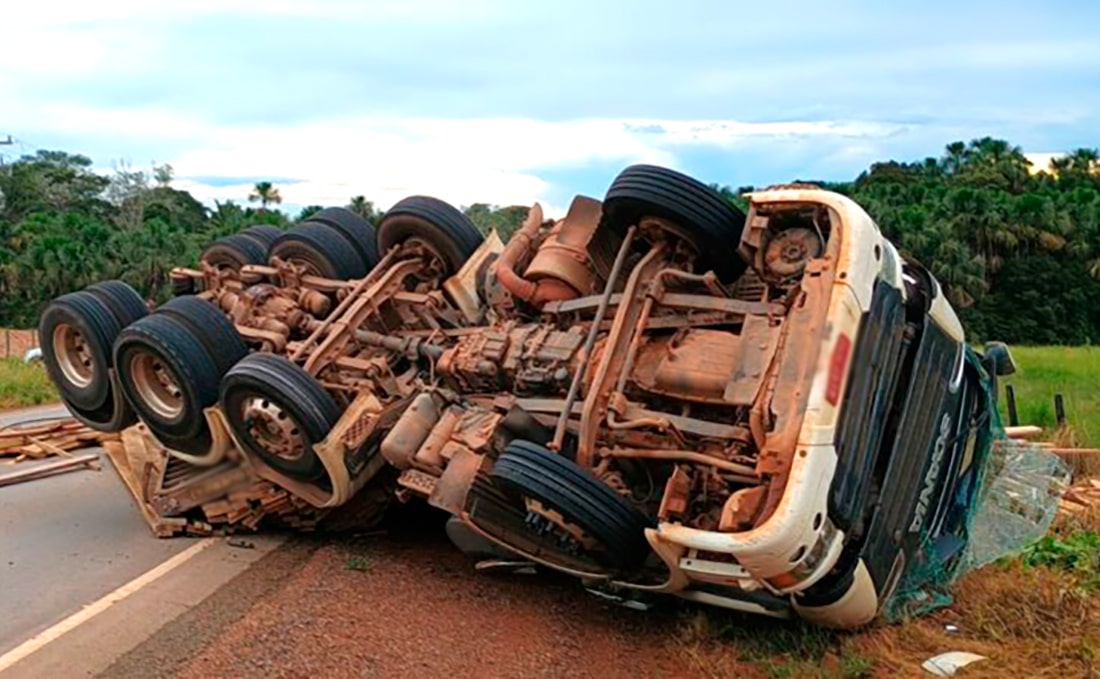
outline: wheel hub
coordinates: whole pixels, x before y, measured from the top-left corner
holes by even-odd
[[[135,388],[143,402],[160,417],[171,420],[181,415],[184,408],[183,393],[175,377],[158,356],[150,353],[141,352],[134,355],[130,361],[129,372]]]
[[[525,496],[524,500],[527,511],[525,523],[530,529],[542,536],[556,537],[559,547],[576,557],[584,552],[599,551],[599,543],[578,526],[564,518],[561,513],[546,506],[537,500]]]
[[[809,260],[820,256],[822,248],[821,240],[813,230],[800,227],[785,230],[773,237],[766,246],[764,254],[764,261],[766,269],[772,274],[784,278],[796,275],[802,272]]]
[[[426,262],[423,268],[417,275],[418,279],[429,282],[442,280],[446,271],[447,267],[443,258],[437,250],[431,244],[420,238],[412,237],[405,241],[405,247],[418,253]]]
[[[60,369],[66,380],[78,387],[83,388],[89,386],[95,377],[92,355],[87,343],[81,332],[69,324],[59,324],[54,331],[52,341],[53,349]]]
[[[302,458],[306,451],[307,446],[299,426],[292,417],[275,402],[260,396],[246,398],[242,406],[244,423],[249,433],[258,446],[274,457],[289,461],[295,461]]]

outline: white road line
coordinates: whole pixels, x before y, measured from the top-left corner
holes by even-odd
[[[205,538],[188,548],[94,602],[87,605],[77,612],[24,642],[0,657],[0,672],[4,671],[23,659],[39,650],[50,643],[152,583],[200,553],[217,542],[216,538]]]

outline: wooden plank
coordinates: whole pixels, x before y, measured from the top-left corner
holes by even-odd
[[[1090,448],[1060,448],[1052,447],[1046,449],[1046,451],[1062,457],[1095,456],[1100,454],[1100,449]]]
[[[32,441],[42,447],[47,451],[60,456],[71,457],[74,455],[60,445],[38,437],[32,437]]]
[[[1043,430],[1041,427],[1033,425],[1021,425],[1019,426],[1009,426],[1004,428],[1006,434],[1009,438],[1022,439],[1032,438],[1041,434]]]
[[[33,468],[12,473],[0,477],[0,487],[35,479],[61,472],[86,467],[98,461],[98,454],[91,453],[64,460],[40,465]]]

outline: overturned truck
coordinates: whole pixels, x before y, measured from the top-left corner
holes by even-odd
[[[452,515],[447,531],[458,546],[479,556],[504,555],[575,575],[593,592],[629,603],[662,593],[717,606],[852,628],[873,619],[905,578],[960,559],[991,433],[992,374],[1006,368],[967,349],[960,323],[931,274],[900,256],[862,209],[843,195],[795,184],[752,194],[747,216],[706,185],[671,170],[638,164],[619,173],[602,201],[577,196],[562,219],[546,221],[538,204],[506,246],[494,233],[484,238],[461,212],[437,199],[418,196],[399,201],[375,227],[345,210],[329,209],[281,234],[260,227],[209,246],[199,268],[172,271],[177,297],[150,314],[134,292],[116,280],[56,299],[43,315],[40,328],[47,367],[73,413],[94,428],[127,431],[152,446],[154,479],[130,485],[148,509],[166,518],[220,501],[259,479],[280,507],[317,516],[359,503],[358,519],[375,517],[387,498],[424,501]]]

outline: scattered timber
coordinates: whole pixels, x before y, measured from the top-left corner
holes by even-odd
[[[95,453],[88,453],[77,456],[72,456],[63,460],[41,464],[27,469],[4,475],[0,475],[0,487],[51,476],[61,473],[82,468],[98,468],[99,455]]]
[[[6,458],[9,464],[57,456],[71,457],[73,451],[85,448],[102,446],[107,442],[119,440],[118,434],[100,432],[93,430],[71,417],[66,417],[18,425],[7,426],[0,428],[0,458]]]
[[[1094,479],[1090,478],[1079,481],[1065,491],[1060,502],[1059,508],[1061,512],[1073,514],[1087,510],[1100,504],[1100,479]]]
[[[315,508],[304,500],[258,477],[243,459],[228,459],[212,467],[199,467],[174,457],[141,424],[123,431],[121,441],[104,444],[106,452],[155,535],[159,537],[226,535],[257,530],[262,522],[305,531],[313,530],[329,510]]]

